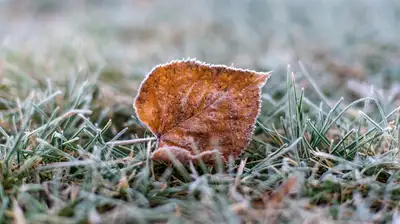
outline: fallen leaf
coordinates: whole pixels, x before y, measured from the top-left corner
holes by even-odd
[[[258,72],[219,65],[211,65],[192,60],[176,61],[155,67],[141,84],[134,106],[138,117],[152,132],[157,138],[157,149],[152,153],[151,159],[161,161],[170,161],[169,153],[173,154],[178,160],[185,163],[200,158],[205,162],[213,161],[215,152],[221,153],[222,158],[226,161],[231,154],[235,159],[249,143],[254,129],[255,122],[260,110],[261,102],[261,89],[271,73]]]
[[[273,191],[267,191],[258,198],[252,201],[251,206],[252,209],[248,209],[241,212],[247,213],[256,217],[261,220],[268,220],[268,223],[275,223],[281,215],[287,211],[287,204],[291,202],[288,200],[290,195],[296,191],[297,179],[295,176],[291,176],[286,180],[277,188]]]
[[[273,193],[269,199],[270,203],[278,203],[282,202],[283,198],[287,196],[295,187],[297,178],[293,176],[292,176],[286,180],[280,187],[279,189],[274,192]]]

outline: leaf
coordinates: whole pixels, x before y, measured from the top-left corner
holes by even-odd
[[[297,178],[295,176],[291,176],[282,184],[281,184],[280,188],[274,191],[269,199],[269,203],[272,203],[274,206],[271,207],[276,207],[277,204],[282,202],[283,198],[287,196],[295,187],[297,182]]]
[[[220,65],[211,65],[192,60],[185,61],[176,61],[155,67],[142,83],[135,101],[135,107],[138,118],[152,131],[157,138],[158,148],[152,153],[151,159],[161,161],[170,161],[170,152],[181,162],[186,162],[200,158],[205,162],[211,162],[214,158],[214,152],[222,153],[222,158],[226,161],[231,154],[235,159],[249,143],[260,108],[261,104],[260,98],[261,94],[261,89],[271,73],[265,73],[239,69]]]

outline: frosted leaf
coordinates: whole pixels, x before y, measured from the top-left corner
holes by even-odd
[[[206,162],[211,162],[213,157],[208,153],[218,149],[225,161],[231,154],[235,159],[249,143],[260,108],[261,89],[271,73],[265,73],[228,67],[221,65],[209,65],[193,60],[175,61],[155,67],[142,83],[135,102],[135,107],[138,118],[156,135],[158,148],[152,153],[152,160],[168,161],[167,149],[183,163],[201,157]],[[202,153],[196,156],[196,152]]]

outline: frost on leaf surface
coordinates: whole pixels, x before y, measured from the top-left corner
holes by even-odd
[[[142,83],[135,101],[135,107],[138,118],[157,136],[157,148],[151,155],[153,160],[166,161],[170,160],[169,152],[173,154],[178,160],[185,163],[200,157],[206,162],[211,162],[214,158],[213,153],[219,151],[225,161],[231,154],[235,159],[244,149],[248,145],[254,129],[254,125],[261,106],[261,88],[271,74],[239,69],[219,65],[209,65],[193,60],[175,61],[155,67]]]

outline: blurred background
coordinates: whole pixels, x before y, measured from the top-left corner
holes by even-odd
[[[99,72],[103,86],[112,95],[117,94],[119,100],[130,103],[140,81],[153,66],[175,59],[193,58],[213,64],[223,64],[263,71],[273,70],[274,74],[270,82],[278,84],[286,78],[287,66],[291,64],[291,71],[301,74],[307,71],[327,96],[337,99],[343,95],[349,100],[369,95],[371,84],[381,92],[390,91],[392,99],[398,92],[400,79],[400,25],[400,1],[359,0],[349,1],[310,0],[297,2],[288,0],[249,0],[239,1],[229,0],[211,1],[113,0],[86,0],[64,1],[39,0],[35,1],[21,0],[0,0],[0,56],[1,63],[0,84],[17,88],[19,94],[26,94],[31,86],[47,78],[54,80],[68,80],[73,76]],[[310,84],[305,80],[301,85],[307,90]],[[299,64],[299,60],[304,64],[303,69]]]

